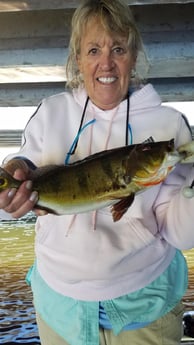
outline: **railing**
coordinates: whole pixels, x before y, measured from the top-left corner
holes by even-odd
[[[0,130],[0,147],[21,146],[21,138],[23,130]],[[194,126],[191,127],[192,131],[193,141],[194,139]]]
[[[20,146],[21,142],[21,140],[22,130],[0,130],[0,147],[16,146]]]

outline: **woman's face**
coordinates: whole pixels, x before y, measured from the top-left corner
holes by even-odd
[[[115,34],[111,35],[105,31],[105,30],[95,17],[89,21],[84,32],[81,42],[81,48],[80,53],[77,57],[77,61],[79,69],[82,74],[86,90],[92,102],[100,108],[106,110],[114,108],[116,106],[127,96],[130,80],[131,71],[135,64],[135,60],[136,60],[130,51],[127,42],[127,38]]]

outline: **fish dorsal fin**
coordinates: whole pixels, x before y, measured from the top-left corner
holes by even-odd
[[[130,194],[130,195],[124,198],[123,198],[118,202],[111,207],[111,211],[113,219],[114,223],[115,222],[121,219],[124,214],[128,209],[130,207],[134,200],[135,194]]]

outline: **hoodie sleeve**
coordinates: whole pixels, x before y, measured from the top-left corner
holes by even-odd
[[[155,202],[154,209],[156,216],[160,233],[163,238],[173,246],[181,250],[190,249],[194,247],[194,198],[186,198],[183,194],[183,188],[190,186],[194,178],[194,168],[192,164],[178,164],[172,173],[168,177],[161,186],[160,192]],[[188,124],[186,124],[184,118],[182,120],[179,132],[181,137],[177,139],[178,147],[184,143],[191,141],[190,131],[188,129]]]

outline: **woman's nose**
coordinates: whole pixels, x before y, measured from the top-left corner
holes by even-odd
[[[112,56],[110,52],[106,53],[103,53],[101,56],[100,62],[101,68],[101,69],[106,71],[107,70],[111,70],[114,66],[114,61]]]

